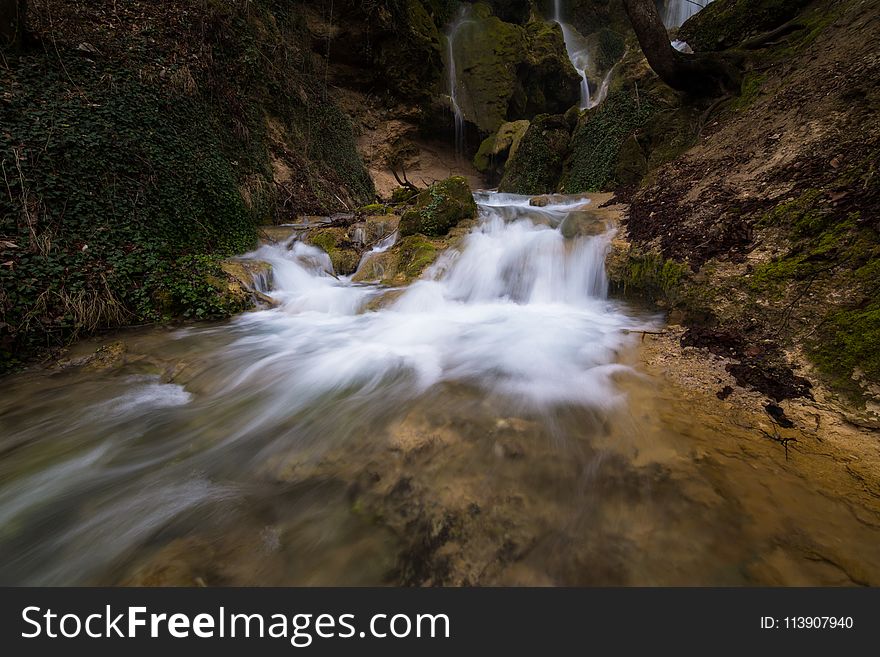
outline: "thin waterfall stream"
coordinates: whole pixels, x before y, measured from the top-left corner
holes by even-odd
[[[13,378],[0,402],[0,582],[5,584],[370,585],[389,583],[585,584],[590,583],[747,583],[764,580],[745,564],[757,559],[753,547],[806,508],[813,510],[799,528],[821,541],[829,523],[857,549],[876,545],[877,531],[857,521],[792,473],[773,473],[782,504],[765,505],[752,461],[718,449],[706,419],[687,397],[676,398],[639,372],[631,357],[640,331],[656,329],[657,318],[609,298],[604,259],[616,230],[587,198],[557,197],[547,207],[533,207],[528,197],[479,192],[480,219],[459,246],[445,253],[427,274],[408,288],[395,290],[335,277],[326,254],[299,241],[263,246],[249,257],[271,263],[276,308],[244,314],[227,323],[135,332],[126,336],[126,355],[118,365],[28,372]],[[453,561],[420,551],[441,524]],[[565,222],[579,222],[579,237],[565,239]],[[373,247],[380,251],[393,245],[393,235]]]

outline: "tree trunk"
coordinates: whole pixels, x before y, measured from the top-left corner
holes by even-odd
[[[710,96],[728,92],[739,93],[741,78],[739,70],[719,55],[714,53],[684,54],[672,47],[667,30],[659,15],[654,0],[624,0],[624,5],[637,36],[640,45],[651,67],[664,82],[674,89],[702,96]]]
[[[18,49],[25,44],[27,37],[26,25],[25,21],[27,13],[27,0],[0,0],[0,48]]]

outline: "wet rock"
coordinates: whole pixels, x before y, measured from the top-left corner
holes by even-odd
[[[405,237],[387,251],[369,255],[362,264],[353,278],[353,282],[381,282],[391,285],[401,285],[406,284],[420,277],[426,268],[435,262],[440,250],[437,245],[422,235],[417,234]]]
[[[254,302],[274,307],[278,303],[266,294],[272,288],[272,268],[270,264],[264,261],[248,260],[229,260],[221,263],[221,268],[228,278],[228,286],[232,294],[250,294],[253,298]]]
[[[367,216],[364,221],[364,227],[366,243],[369,247],[384,239],[391,236],[398,229],[400,222],[400,217],[396,215],[376,215],[374,216]]]
[[[541,113],[563,112],[578,101],[580,78],[568,59],[561,30],[558,25],[536,17],[524,26],[506,22],[491,12],[491,8],[480,3],[472,8],[467,22],[456,32],[453,47],[462,93],[459,103],[467,120],[475,124],[483,135],[494,133],[505,122]]]
[[[579,237],[589,237],[603,234],[607,229],[606,221],[602,215],[594,211],[588,210],[577,210],[569,213],[561,225],[560,229],[563,235],[567,239],[573,239]]]
[[[331,227],[327,228],[320,228],[309,232],[306,237],[307,242],[325,251],[330,257],[335,273],[343,276],[353,274],[356,270],[361,258],[360,253],[350,238],[348,229],[341,227]]]

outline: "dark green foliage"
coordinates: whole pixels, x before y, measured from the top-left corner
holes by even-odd
[[[179,258],[170,268],[158,274],[154,273],[151,276],[156,285],[154,300],[160,312],[167,316],[204,320],[213,319],[223,319],[246,310],[249,304],[248,296],[242,293],[236,294],[230,292],[227,278],[220,265],[222,259],[216,256],[198,255]]]
[[[560,177],[570,136],[567,124],[563,116],[553,115],[538,115],[531,123],[521,141],[513,157],[508,160],[499,188],[501,192],[531,195],[543,194],[555,191]]]
[[[0,73],[0,371],[42,348],[53,347],[91,330],[174,317],[219,318],[241,310],[247,301],[228,292],[218,259],[253,248],[258,223],[304,211],[330,211],[340,207],[339,195],[362,204],[373,197],[373,186],[356,152],[350,121],[329,101],[307,58],[293,47],[302,28],[289,2],[220,3],[183,0],[103,11],[100,4],[67,4],[48,0],[53,17],[34,12],[30,22],[53,46],[11,59]],[[284,161],[292,172],[293,194],[275,186],[269,154]],[[265,117],[274,115],[278,134],[268,135]]]
[[[601,30],[597,33],[598,41],[596,52],[596,66],[598,70],[603,71],[611,69],[624,55],[626,48],[624,40],[620,35],[613,31],[606,28]]]
[[[562,190],[567,193],[577,193],[597,191],[612,187],[618,182],[614,178],[622,146],[630,136],[650,118],[654,110],[653,104],[648,96],[642,96],[638,101],[630,90],[622,89],[611,93],[603,104],[583,115],[572,137],[569,157],[565,165],[565,172],[562,179]]]

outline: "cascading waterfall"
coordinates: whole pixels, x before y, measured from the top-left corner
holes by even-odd
[[[593,100],[591,96],[591,90],[586,71],[589,65],[589,53],[583,45],[581,36],[562,20],[562,0],[555,0],[553,21],[559,25],[562,31],[567,52],[573,66],[581,77],[580,94],[580,109],[586,109],[591,108],[599,104],[604,98]]]
[[[250,257],[271,263],[275,309],[245,314],[225,325],[180,329],[150,353],[195,354],[196,372],[184,385],[150,374],[86,379],[75,386],[64,380],[49,393],[33,397],[40,422],[17,421],[22,404],[0,405],[8,439],[18,445],[0,465],[1,581],[34,584],[70,584],[101,580],[160,532],[203,531],[249,508],[262,472],[279,457],[301,459],[363,439],[366,426],[380,432],[390,418],[449,385],[475,390],[476,398],[509,405],[515,412],[553,415],[559,408],[608,409],[622,399],[614,378],[629,368],[619,364],[617,354],[630,340],[626,329],[644,328],[644,321],[628,316],[620,305],[608,300],[604,261],[613,231],[566,241],[559,224],[586,202],[581,198],[534,209],[526,197],[478,193],[482,220],[457,251],[447,252],[424,277],[379,310],[364,312],[365,307],[388,290],[335,277],[327,254],[302,242],[262,247]],[[301,534],[307,544],[314,523],[332,523],[351,514],[316,513],[307,503],[287,541]],[[339,578],[360,576],[361,566],[344,575],[329,569]],[[374,251],[391,247],[392,236],[374,247]]]
[[[448,62],[447,66],[449,75],[448,82],[450,102],[454,117],[455,145],[456,156],[460,157],[464,155],[466,146],[465,141],[465,119],[459,103],[459,84],[457,76],[457,68],[454,47],[454,42],[462,26],[468,23],[467,16],[467,7],[462,7],[457,18],[451,25],[447,35],[447,56]]]
[[[661,17],[666,27],[670,29],[679,27],[691,17],[712,2],[712,0],[663,0],[661,8]]]

